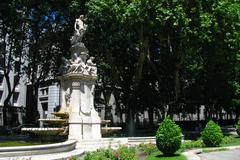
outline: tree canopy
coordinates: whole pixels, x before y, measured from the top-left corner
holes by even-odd
[[[196,113],[201,104],[206,106],[207,114],[210,118],[215,113],[222,112],[222,109],[230,113],[233,109],[239,110],[238,92],[239,88],[239,34],[240,29],[239,12],[240,3],[236,0],[205,1],[147,0],[120,1],[110,0],[92,0],[87,3],[87,22],[89,26],[86,41],[93,54],[97,57],[100,70],[100,76],[104,76],[103,82],[113,86],[119,86],[123,95],[121,99],[128,109],[128,117],[134,117],[134,113],[139,107],[164,109],[166,105],[168,109],[168,114],[183,112]]]
[[[152,112],[166,113],[171,116],[175,113],[197,113],[201,105],[205,105],[207,117],[211,118],[215,113],[221,118],[223,109],[228,113],[236,112],[237,117],[240,113],[240,42],[240,0],[234,0],[109,0],[88,0],[34,1],[30,0],[26,3],[16,3],[24,8],[25,19],[18,17],[21,23],[26,22],[28,30],[28,43],[29,50],[27,54],[28,64],[26,72],[31,83],[35,84],[35,92],[38,87],[38,83],[47,78],[51,73],[53,77],[57,75],[62,56],[69,57],[69,41],[73,28],[74,19],[81,14],[85,15],[88,26],[84,41],[90,51],[91,55],[95,56],[99,71],[100,90],[107,96],[107,92],[112,92],[116,99],[119,110],[128,114],[129,135],[133,135],[135,114],[147,109],[150,114],[150,120],[153,124]],[[18,13],[17,6],[14,12]],[[16,40],[21,38],[17,35]]]

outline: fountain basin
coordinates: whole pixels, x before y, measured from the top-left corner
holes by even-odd
[[[46,123],[51,126],[66,126],[67,124],[67,120],[65,119],[40,119],[37,121],[40,121],[44,123]]]
[[[23,132],[32,134],[42,136],[53,136],[58,135],[64,132],[66,130],[63,128],[22,128],[21,131]]]
[[[69,118],[69,114],[66,112],[55,112],[51,113],[51,114],[57,117],[60,117],[62,119],[68,119]]]
[[[104,134],[109,134],[116,133],[122,130],[122,128],[120,127],[101,127],[101,133]]]
[[[74,150],[76,146],[76,141],[74,140],[70,140],[60,143],[50,144],[42,145],[30,146],[12,147],[0,147],[0,157],[7,157],[20,156],[37,155],[43,154],[58,153],[70,151]]]

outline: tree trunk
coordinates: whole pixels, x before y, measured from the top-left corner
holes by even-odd
[[[39,117],[37,106],[38,92],[38,86],[36,85],[34,86],[30,85],[32,86],[28,86],[28,89],[27,96],[29,100],[27,105],[26,112],[26,122],[29,123],[33,124],[37,124],[38,121],[37,121]]]
[[[8,125],[7,112],[8,112],[9,104],[10,101],[12,96],[11,88],[11,84],[9,76],[9,72],[5,70],[7,69],[5,67],[4,75],[7,86],[8,95],[7,96],[4,101],[3,112],[3,125],[6,126]]]
[[[197,106],[197,120],[199,123],[200,119],[200,108],[201,107]]]
[[[236,115],[235,120],[238,121],[236,120],[240,119],[239,115],[240,117],[240,106],[236,106],[236,110],[235,108]]]
[[[8,92],[7,96],[4,101],[3,112],[3,125],[5,126],[9,125],[8,121],[7,114],[9,111],[9,107],[11,99],[12,96],[15,89],[15,88],[14,86],[12,90],[11,88],[11,84],[9,76],[9,72],[6,76],[5,74],[5,79],[7,84]]]
[[[175,102],[177,102],[179,98],[180,92],[180,86],[179,73],[179,69],[178,66],[175,72]]]
[[[149,118],[150,126],[154,126],[153,118],[154,112],[154,111],[153,107],[150,107],[148,112],[149,114]]]
[[[135,109],[134,105],[131,105],[131,108],[129,105],[128,110],[127,120],[126,124],[127,122],[127,127],[128,135],[129,137],[133,137],[135,134],[135,128],[134,115]]]
[[[8,121],[7,116],[8,108],[9,108],[8,105],[9,107],[8,100],[5,99],[4,101],[3,112],[3,124],[4,126],[8,126]]]
[[[26,123],[31,123],[32,125],[33,121],[33,114],[32,116],[33,110],[33,92],[32,94],[33,90],[32,92],[33,88],[32,85],[28,85],[30,86],[27,86],[27,95],[28,99],[26,107],[26,118],[25,116],[26,120],[25,118]]]
[[[133,79],[133,89],[132,94],[129,99],[128,108],[128,122],[127,126],[128,130],[128,135],[130,136],[134,136],[135,126],[134,118],[135,108],[136,103],[135,103],[137,96],[139,88],[139,85],[142,78],[143,68],[146,57],[149,51],[149,43],[148,38],[145,38],[144,40],[144,34],[143,36],[144,30],[143,25],[141,25],[140,31],[140,35],[139,39],[140,47],[139,55],[137,65]]]

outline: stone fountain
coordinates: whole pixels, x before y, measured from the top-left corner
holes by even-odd
[[[34,128],[22,128],[22,132],[29,133],[34,136],[46,137],[47,135],[48,137],[55,136],[64,136],[68,135],[68,113],[64,112],[54,112],[53,115],[55,115],[55,118],[51,119],[39,119],[39,121],[43,123],[45,127],[46,126],[48,127]]]
[[[61,107],[60,112],[65,112],[69,113],[69,132],[68,139],[82,140],[83,139],[97,139],[101,138],[101,122],[100,118],[98,114],[94,108],[94,93],[95,83],[97,79],[97,70],[96,65],[93,61],[95,57],[89,57],[87,49],[82,41],[82,39],[87,27],[83,22],[83,16],[80,16],[75,22],[74,26],[75,30],[74,34],[71,39],[71,60],[65,60],[65,64],[62,69],[63,75],[59,77],[61,85]]]
[[[39,128],[23,128],[21,131],[44,137],[48,135],[55,137],[61,135],[68,135],[68,139],[66,142],[44,145],[21,147],[9,147],[0,149],[0,156],[12,156],[42,154],[52,155],[55,153],[67,152],[67,156],[80,152],[81,154],[87,151],[95,150],[101,148],[117,148],[121,145],[125,145],[129,146],[147,142],[155,142],[155,139],[151,137],[136,137],[130,138],[126,137],[118,138],[102,138],[101,133],[107,133],[121,130],[121,127],[108,127],[109,120],[101,120],[94,108],[94,93],[95,83],[97,79],[97,71],[96,64],[93,62],[95,57],[89,57],[87,49],[82,41],[82,39],[87,27],[83,22],[83,16],[80,16],[76,21],[74,26],[75,30],[74,34],[71,39],[71,59],[64,59],[65,62],[61,69],[63,75],[58,77],[61,84],[61,106],[59,111],[51,114],[55,115],[55,118],[51,119],[39,119],[47,127]],[[105,126],[101,128],[101,124],[105,124]]]
[[[52,119],[42,119],[38,120],[49,126],[53,126],[55,127],[39,128],[23,128],[22,131],[36,134],[41,135],[47,134],[50,135],[64,135],[68,134],[68,140],[77,140],[79,141],[87,139],[101,139],[101,130],[103,133],[119,131],[122,127],[110,127],[106,126],[101,128],[101,120],[98,114],[94,108],[94,93],[95,83],[97,79],[97,68],[94,62],[94,57],[90,57],[88,53],[89,52],[82,41],[82,39],[87,27],[83,22],[83,18],[82,14],[75,22],[74,26],[75,30],[74,34],[71,38],[71,59],[64,59],[64,64],[61,68],[62,76],[57,77],[60,81],[61,85],[60,100],[61,98],[61,107],[59,111],[51,114],[54,114],[56,118]],[[104,121],[105,124],[109,122]]]

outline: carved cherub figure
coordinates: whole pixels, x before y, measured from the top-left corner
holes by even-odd
[[[95,63],[93,63],[93,62],[95,58],[94,57],[90,57],[87,61],[86,66],[87,66],[87,70],[90,75],[92,75],[96,76],[97,74],[97,68]]]
[[[74,53],[72,57],[72,59],[70,59],[70,67],[68,71],[72,73],[79,73],[83,72],[84,67],[85,69],[85,64],[82,59],[81,56],[76,53]]]
[[[90,57],[87,61],[87,65],[90,66],[96,66],[96,64],[92,62],[95,60],[95,57]]]
[[[65,91],[65,98],[66,106],[69,106],[70,102],[71,95],[70,88],[67,88]]]

